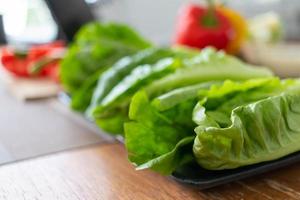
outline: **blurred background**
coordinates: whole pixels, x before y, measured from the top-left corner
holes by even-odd
[[[124,22],[134,27],[146,37],[158,44],[170,44],[175,23],[177,11],[181,5],[191,1],[175,0],[167,0],[159,1],[159,3],[148,0],[84,0],[91,9],[95,18],[102,21],[115,21]],[[54,13],[49,8],[54,9],[54,12],[62,12],[66,15],[71,14],[69,7],[76,8],[76,4],[81,5],[82,3],[77,0],[68,0],[64,1],[52,0],[0,0],[0,13],[3,17],[3,27],[8,42],[13,43],[18,43],[22,42],[29,43],[45,43],[57,39],[57,37],[65,37],[60,31],[57,20]],[[300,0],[244,0],[242,1],[228,1],[227,5],[236,9],[242,13],[246,17],[252,17],[258,14],[272,11],[280,15],[284,29],[284,38],[288,40],[300,40]],[[78,6],[83,10],[76,13],[77,17],[87,15],[87,14],[82,6]]]

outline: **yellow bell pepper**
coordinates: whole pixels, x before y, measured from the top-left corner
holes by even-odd
[[[245,40],[247,36],[247,23],[244,17],[242,16],[237,12],[227,7],[221,6],[217,7],[217,8],[222,14],[228,18],[232,25],[235,31],[234,36],[231,43],[230,43],[226,49],[226,53],[227,52],[231,54],[234,54],[238,53],[240,49],[242,44]]]

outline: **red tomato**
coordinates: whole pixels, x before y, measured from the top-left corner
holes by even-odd
[[[4,67],[9,71],[18,76],[25,77],[34,76],[30,72],[32,66],[47,57],[53,56],[53,54],[58,53],[64,48],[65,44],[61,41],[57,41],[52,43],[40,45],[32,46],[24,55],[20,56],[13,49],[9,48],[3,48],[1,52],[1,60]],[[58,60],[54,58],[54,61],[46,64],[40,68],[37,74],[33,74],[36,76],[48,76],[58,81]]]
[[[28,66],[28,61],[26,56],[23,57],[15,55],[15,52],[11,49],[7,48],[3,48],[1,51],[1,60],[3,67],[9,71],[17,76],[26,77],[30,76],[27,68]]]
[[[60,41],[58,41],[51,43],[47,44],[32,46],[29,50],[28,54],[28,58],[33,60],[38,59],[46,55],[47,55],[52,52],[55,51],[59,50],[65,47],[65,46],[64,42]]]
[[[45,66],[43,70],[44,75],[45,75],[50,78],[56,82],[60,82],[59,69],[59,61],[54,61],[50,63]]]

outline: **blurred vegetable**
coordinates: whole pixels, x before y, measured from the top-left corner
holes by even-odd
[[[170,73],[174,72],[177,68],[181,66],[179,60],[172,58],[165,58],[152,65],[147,64],[138,66],[129,74],[116,85],[103,99],[100,105],[96,106],[93,112],[93,117],[95,118],[95,122],[103,129],[111,133],[123,134],[123,123],[127,120],[128,105],[130,101],[132,95],[139,89],[145,85],[149,84],[155,80],[163,77]]]
[[[276,43],[282,40],[283,34],[283,30],[281,21],[279,15],[273,12],[268,12],[270,13],[266,13],[256,16],[248,21],[249,27],[249,37],[250,41],[261,43]]]
[[[72,109],[81,112],[85,112],[89,105],[90,105],[94,90],[96,88],[99,77],[100,79],[100,74],[103,73],[103,69],[100,69],[92,75],[88,77],[88,78],[81,86],[73,95],[71,99],[71,105],[70,105]]]
[[[126,57],[117,62],[116,64],[101,75],[96,89],[94,93],[92,102],[87,111],[87,116],[94,118],[93,116],[96,112],[101,114],[97,114],[100,119],[96,121],[101,128],[112,133],[123,133],[123,122],[127,120],[127,114],[130,97],[138,88],[157,78],[165,74],[165,72],[158,73],[151,67],[155,68],[158,61],[165,59],[176,57],[191,57],[199,53],[196,50],[183,48],[149,48],[134,55]],[[127,81],[133,77],[131,83],[127,82],[125,86],[123,80],[126,76]],[[170,61],[175,63],[168,67],[171,67],[179,64],[175,60]],[[110,93],[114,90],[114,98]],[[109,104],[106,96],[110,96]],[[170,72],[167,68],[166,73]],[[139,87],[134,86],[137,83]],[[123,89],[127,90],[125,93]]]
[[[176,29],[175,40],[175,44],[184,45],[197,48],[204,48],[208,46],[212,46],[218,49],[227,49],[230,43],[234,38],[234,28],[228,18],[211,4],[208,8],[193,4],[189,4],[180,11]]]
[[[223,14],[230,22],[233,28],[235,33],[231,41],[225,49],[227,53],[234,54],[238,53],[241,47],[247,36],[248,29],[248,25],[246,21],[246,19],[237,12],[232,9],[228,8],[224,6],[221,6],[216,8],[219,12]]]
[[[14,52],[14,50],[7,48],[2,48],[1,53],[1,61],[4,68],[10,72],[17,76],[24,77],[28,77],[29,75],[28,66],[28,62],[27,55],[28,54],[24,53],[21,55]]]
[[[41,45],[32,46],[29,50],[20,52],[11,48],[7,47],[2,49],[1,56],[1,60],[4,67],[6,69],[17,76],[25,77],[38,76],[47,76],[57,81],[58,81],[59,77],[58,72],[58,63],[62,56],[64,51],[64,43],[59,41],[52,43]]]
[[[75,37],[75,41],[70,47],[65,57],[61,63],[61,77],[64,88],[72,95],[78,90],[89,77],[101,69],[103,71],[114,64],[119,59],[127,55],[133,54],[140,50],[152,46],[149,42],[144,39],[128,26],[114,23],[103,24],[96,22],[88,24],[81,28]]]
[[[53,80],[57,82],[60,82],[59,67],[59,62],[60,58],[58,58],[44,57],[35,62],[31,62],[29,65],[29,74],[32,76],[37,76],[40,74],[44,74],[49,77]]]
[[[101,103],[103,99],[111,90],[115,86],[127,75],[134,69],[138,67],[139,65],[152,64],[156,63],[160,59],[174,55],[173,51],[167,48],[148,48],[150,49],[143,50],[139,52],[132,56],[128,56],[121,59],[117,62],[110,68],[103,73],[99,79],[98,84],[96,83],[97,87],[94,93],[92,101],[88,112],[92,111],[95,107]],[[85,105],[88,106],[89,104]]]

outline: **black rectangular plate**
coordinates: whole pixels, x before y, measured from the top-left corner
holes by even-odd
[[[196,186],[201,189],[206,189],[234,181],[246,178],[252,176],[260,174],[273,170],[286,166],[290,165],[297,162],[300,162],[300,152],[296,152],[277,160],[247,166],[229,170],[219,170],[221,171],[206,170],[200,167],[199,165],[195,164],[186,165],[176,172],[173,173],[172,176],[174,179],[180,182]]]

